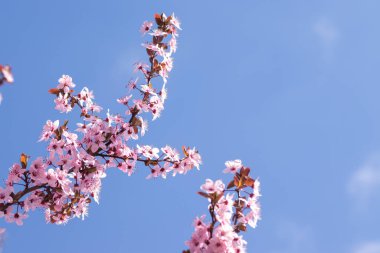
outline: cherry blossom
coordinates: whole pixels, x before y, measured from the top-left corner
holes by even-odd
[[[8,203],[12,202],[13,198],[10,195],[12,191],[9,187],[4,189],[0,187],[0,202]]]
[[[13,83],[14,82],[14,78],[11,69],[12,68],[8,65],[2,66],[0,63],[0,77],[3,76],[0,79],[0,85],[4,83],[5,82],[9,83]]]
[[[70,76],[66,75],[62,75],[62,76],[58,81],[59,83],[57,87],[58,89],[62,89],[65,94],[68,93],[69,93],[70,89],[75,87],[75,85],[72,81],[72,78]],[[79,96],[80,96],[82,92],[78,95]],[[82,99],[84,99],[83,97]]]
[[[175,17],[174,12],[171,16],[170,23],[173,25],[177,28],[181,30],[180,25],[180,23],[177,17]]]
[[[224,191],[225,186],[221,180],[218,180],[214,182],[210,179],[206,179],[206,183],[201,186],[201,189],[207,193],[220,193]]]
[[[154,14],[155,23],[146,20],[139,29],[142,34],[150,36],[151,40],[142,44],[146,51],[149,63],[139,62],[135,64],[135,71],[139,76],[128,82],[129,93],[116,100],[124,109],[123,113],[103,112],[101,106],[96,104],[94,93],[85,86],[78,93],[73,89],[77,86],[70,75],[61,75],[55,88],[48,91],[55,96],[54,101],[56,110],[62,113],[78,112],[80,120],[72,124],[67,121],[47,120],[43,127],[39,140],[46,143],[47,154],[33,159],[25,154],[20,154],[20,161],[11,165],[4,187],[0,187],[0,217],[11,223],[21,226],[32,210],[44,209],[45,219],[48,223],[65,224],[72,218],[83,219],[88,216],[91,201],[99,203],[102,183],[109,169],[117,169],[131,177],[141,167],[146,168],[148,172],[147,179],[160,178],[165,179],[169,175],[185,174],[195,168],[199,170],[202,159],[197,149],[183,146],[180,151],[170,146],[156,147],[152,145],[135,143],[148,131],[148,122],[147,115],[155,121],[162,114],[167,96],[166,82],[173,67],[173,54],[177,49],[178,30],[182,30],[176,15]],[[190,239],[184,243],[189,249],[183,253],[241,253],[246,252],[247,243],[240,233],[246,231],[248,226],[255,228],[261,217],[259,199],[260,195],[260,180],[249,177],[250,169],[244,166],[240,160],[226,161],[224,172],[234,174],[233,180],[226,185],[220,180],[206,179],[205,183],[201,185],[199,194],[208,200],[209,219],[204,215],[194,220],[194,231]],[[0,86],[5,82],[10,83],[14,81],[10,66],[0,66]],[[6,230],[0,227],[0,247]],[[157,79],[162,81],[162,85],[157,85]]]
[[[222,172],[227,173],[233,173],[233,174],[237,172],[240,168],[241,170],[242,165],[241,160],[235,160],[233,161],[226,161],[225,163],[226,169]]]
[[[0,188],[0,214],[6,221],[22,225],[29,212],[39,208],[45,209],[45,216],[47,223],[64,224],[75,217],[84,219],[88,214],[89,206],[92,201],[99,202],[102,179],[106,176],[108,169],[116,168],[131,176],[141,164],[148,168],[148,178],[166,178],[169,173],[175,174],[185,174],[194,167],[198,169],[201,162],[201,157],[195,148],[183,148],[183,157],[173,148],[169,146],[161,148],[150,145],[144,145],[131,143],[144,135],[148,129],[148,121],[143,115],[148,113],[152,116],[153,120],[158,118],[164,109],[164,102],[167,96],[165,85],[169,73],[172,69],[172,54],[175,50],[171,49],[172,38],[177,35],[171,16],[167,17],[163,14],[155,14],[156,26],[153,30],[153,22],[144,22],[142,27],[144,35],[150,30],[154,31],[150,36],[153,40],[145,43],[150,65],[143,63],[136,64],[136,70],[143,78],[142,83],[138,85],[138,78],[132,80],[133,84],[129,85],[130,93],[116,100],[125,108],[124,114],[114,114],[109,111],[102,113],[102,107],[95,103],[94,93],[86,87],[82,88],[77,94],[74,89],[76,85],[70,75],[63,75],[58,79],[57,87],[48,91],[55,96],[55,109],[62,113],[69,113],[78,111],[81,120],[75,124],[74,131],[70,130],[69,121],[47,120],[43,128],[39,141],[46,142],[47,156],[33,159],[23,153],[20,157],[20,162],[11,166],[8,177],[5,181],[5,188]],[[161,77],[163,81],[162,87],[153,84],[153,79]],[[3,74],[8,82],[10,75]],[[2,67],[3,72],[11,69]]]
[[[140,29],[140,32],[144,35],[148,32],[149,32],[151,28],[153,25],[153,23],[151,22],[145,21],[142,25]]]
[[[261,195],[259,189],[259,181],[249,177],[250,169],[243,166],[240,160],[225,162],[229,173],[233,167],[234,174],[234,178],[226,187],[221,180],[212,181],[211,179],[207,179],[205,183],[201,187],[200,195],[208,199],[210,203],[208,207],[211,220],[208,222],[205,215],[195,218],[194,223],[194,231],[191,237],[185,244],[190,248],[182,253],[216,253],[226,253],[247,252],[246,247],[247,243],[239,233],[246,231],[248,225],[255,229],[257,222],[261,219],[258,199]]]
[[[13,75],[11,69],[12,68],[8,65],[3,66],[3,65],[0,64],[0,86],[1,86],[5,83],[13,83],[14,81]],[[3,99],[3,97],[1,93],[0,94],[0,104],[2,103]]]

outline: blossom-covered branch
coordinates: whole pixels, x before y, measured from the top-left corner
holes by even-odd
[[[3,65],[0,64],[0,86],[1,86],[5,83],[13,83],[14,81],[14,79],[11,71],[11,67],[8,65],[3,66]],[[0,95],[0,105],[3,99],[1,92]]]
[[[103,117],[100,113],[102,108],[94,102],[94,95],[86,86],[78,93],[74,92],[75,85],[71,77],[64,74],[58,81],[57,87],[48,91],[56,96],[55,101],[55,108],[62,113],[69,113],[77,107],[82,121],[77,123],[74,131],[70,130],[68,121],[62,122],[48,120],[44,126],[40,140],[48,142],[47,150],[49,154],[45,157],[39,157],[30,162],[28,155],[22,154],[19,163],[15,163],[11,168],[4,188],[0,188],[0,217],[4,216],[6,221],[21,225],[26,217],[28,212],[37,208],[45,208],[45,217],[48,222],[59,224],[65,223],[73,217],[86,217],[89,204],[93,199],[98,203],[102,180],[109,168],[117,168],[131,176],[135,171],[137,163],[141,163],[150,170],[147,178],[164,177],[169,173],[175,174],[184,174],[195,167],[199,168],[202,159],[195,148],[183,148],[183,158],[176,149],[169,146],[158,148],[148,145],[142,145],[132,146],[129,141],[136,140],[147,131],[147,121],[142,117],[142,113],[151,113],[154,119],[158,118],[164,107],[167,92],[165,86],[169,73],[172,68],[172,55],[176,50],[176,39],[178,35],[179,23],[174,14],[168,17],[163,14],[155,14],[155,21],[156,25],[153,29],[153,23],[145,21],[141,29],[142,33],[151,35],[152,40],[143,44],[149,57],[149,64],[141,63],[136,63],[136,69],[142,76],[142,84],[138,84],[138,79],[129,82],[129,86],[131,93],[117,100],[121,104],[126,107],[125,116],[108,112]],[[154,87],[152,80],[157,77],[161,77],[163,81],[162,87]]]
[[[85,87],[78,92],[74,90],[76,86],[70,76],[64,75],[59,79],[57,87],[48,91],[54,95],[55,109],[62,113],[78,112],[80,119],[72,129],[68,121],[63,122],[47,120],[39,140],[47,142],[48,155],[31,160],[27,154],[21,154],[19,162],[12,165],[4,187],[0,187],[0,218],[4,217],[6,221],[22,225],[24,219],[28,217],[28,212],[40,208],[45,209],[45,217],[47,222],[58,224],[67,223],[71,218],[78,217],[84,218],[88,213],[89,205],[93,200],[98,203],[102,180],[110,168],[117,168],[130,176],[134,173],[139,163],[149,170],[147,178],[166,178],[168,174],[185,174],[195,167],[199,169],[201,158],[196,148],[182,147],[182,154],[170,146],[159,148],[148,145],[132,144],[148,130],[148,121],[143,116],[150,113],[154,121],[162,112],[167,95],[166,85],[168,76],[173,66],[172,54],[176,52],[178,31],[180,24],[174,14],[170,16],[155,14],[155,23],[146,21],[141,25],[140,32],[151,36],[151,40],[142,44],[148,55],[149,63],[137,62],[134,70],[139,73],[141,80],[137,77],[129,82],[129,94],[116,100],[126,108],[124,114],[101,113],[103,108],[95,103],[93,92]],[[247,244],[240,232],[245,232],[248,226],[255,228],[260,217],[260,207],[258,202],[260,182],[249,175],[250,169],[244,166],[240,160],[226,161],[224,173],[233,173],[233,180],[226,185],[220,180],[214,181],[207,179],[198,193],[209,200],[209,219],[204,215],[194,221],[195,230],[190,239],[185,243],[189,249],[182,253],[245,253]],[[10,66],[0,66],[0,84],[14,82]],[[5,230],[0,228],[0,247]],[[153,84],[153,80],[162,80],[162,85]]]
[[[205,221],[206,214],[194,220],[194,224],[195,230],[190,240],[185,243],[190,249],[182,252],[185,253],[241,253],[246,252],[246,242],[239,233],[246,231],[248,225],[255,228],[260,217],[260,207],[257,200],[261,196],[259,188],[260,184],[258,180],[250,177],[250,169],[243,166],[240,160],[226,161],[226,166],[225,173],[234,173],[234,178],[226,187],[221,180],[213,181],[209,179],[202,185],[200,195],[208,199],[210,203],[208,207],[210,217],[210,221]]]

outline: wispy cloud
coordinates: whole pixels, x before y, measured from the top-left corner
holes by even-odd
[[[361,244],[353,249],[352,252],[353,253],[380,253],[380,242],[367,242],[362,244]]]
[[[126,82],[132,78],[137,77],[133,73],[134,68],[136,63],[140,61],[141,61],[141,59],[145,60],[145,56],[144,51],[142,48],[137,47],[138,50],[136,50],[136,47],[130,47],[125,50],[120,52],[116,58],[115,62],[114,63],[109,69],[109,76],[112,76],[113,80],[112,81],[118,82],[122,80]]]
[[[5,228],[1,228],[0,226],[0,253],[3,251],[4,236],[5,236],[6,229]]]
[[[372,199],[380,196],[379,189],[380,191],[380,153],[376,153],[368,157],[366,161],[352,174],[347,185],[347,189],[350,196],[354,198],[359,206],[363,208],[366,208]]]
[[[339,37],[339,33],[337,28],[330,19],[329,19],[325,17],[320,17],[314,24],[314,31],[318,37],[320,41],[324,47],[330,48],[336,45],[337,42]]]
[[[292,222],[282,222],[277,230],[277,234],[279,241],[283,242],[279,248],[277,244],[277,249],[271,251],[271,253],[313,253],[318,252],[316,249],[313,232],[311,228],[307,226],[302,226],[296,223]]]

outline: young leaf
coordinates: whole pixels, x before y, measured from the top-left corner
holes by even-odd
[[[22,164],[22,168],[24,168],[24,170],[27,166],[27,162],[29,157],[25,154],[23,152],[20,157],[20,163]]]

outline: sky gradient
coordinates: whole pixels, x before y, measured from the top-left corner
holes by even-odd
[[[173,69],[167,85],[169,94],[162,117],[149,124],[149,131],[139,142],[158,146],[171,145],[179,149],[182,145],[197,146],[204,160],[200,170],[165,180],[147,180],[143,166],[131,178],[117,170],[111,171],[103,182],[100,205],[91,204],[89,217],[83,221],[73,220],[64,226],[46,224],[42,212],[32,212],[22,227],[0,221],[0,226],[8,229],[3,253],[32,252],[90,252],[94,253],[179,252],[185,248],[184,241],[191,237],[193,217],[206,213],[208,202],[196,194],[205,179],[229,179],[222,172],[225,160],[240,159],[253,170],[253,175],[260,178],[262,185],[262,219],[257,228],[243,235],[248,242],[248,252],[273,253],[380,253],[380,85],[380,30],[379,1],[328,0],[308,1],[295,0],[207,1],[37,1],[4,1],[1,5],[2,35],[0,41],[0,63],[13,65],[15,84],[2,86],[0,90],[4,97],[0,110],[0,177],[5,179],[9,167],[17,161],[21,151],[35,157],[46,154],[44,143],[36,143],[46,119],[77,120],[77,115],[59,114],[54,108],[53,97],[46,92],[57,84],[57,79],[63,74],[71,75],[78,88],[86,86],[93,90],[98,104],[115,113],[124,111],[114,100],[126,94],[125,84],[133,77],[133,63],[146,59],[141,43],[145,40],[138,31],[142,21],[152,19],[154,12],[175,13],[183,23]]]

